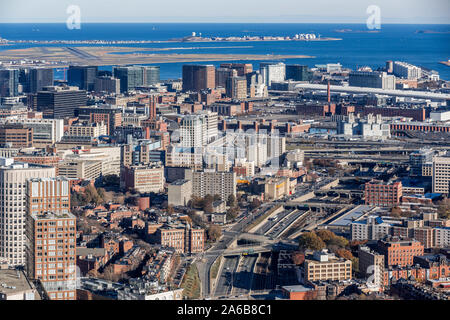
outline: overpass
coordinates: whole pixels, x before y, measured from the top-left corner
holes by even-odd
[[[357,87],[351,86],[342,86],[330,85],[330,91],[334,92],[338,92],[372,94],[386,95],[390,96],[405,97],[425,99],[436,101],[450,101],[450,94],[437,93],[425,91],[401,90],[390,90],[378,88]],[[316,90],[327,91],[327,85],[318,84],[300,83],[295,86],[295,89],[312,90]]]

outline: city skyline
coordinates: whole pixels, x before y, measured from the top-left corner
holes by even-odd
[[[74,1],[53,1],[47,0],[39,1],[20,0],[12,2],[0,4],[0,23],[61,23],[66,21],[69,16],[67,12],[68,7],[74,5],[79,7],[81,12],[81,22],[88,23],[162,23],[185,22],[197,23],[201,22],[236,23],[240,22],[257,23],[365,23],[369,15],[366,11],[369,6],[378,6],[381,11],[381,23],[427,24],[448,24],[450,8],[449,2],[444,0],[433,0],[426,3],[422,1],[394,1],[380,0],[376,2],[367,0],[361,1],[350,0],[338,3],[326,0],[320,0],[313,3],[305,1],[282,0],[275,3],[266,0],[259,2],[257,7],[252,1],[243,2],[232,0],[225,3],[207,3],[203,0],[196,0],[185,3],[179,0],[167,4],[136,0],[127,1],[127,6],[116,0],[106,2],[102,1],[93,2],[84,0]],[[238,12],[229,12],[229,6],[239,8]]]

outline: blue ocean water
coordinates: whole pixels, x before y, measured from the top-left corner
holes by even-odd
[[[175,48],[167,53],[210,53],[308,55],[316,57],[311,59],[287,59],[285,63],[294,63],[305,64],[311,67],[317,64],[340,63],[345,67],[354,68],[365,66],[376,68],[384,66],[386,60],[401,60],[430,69],[438,71],[443,79],[450,80],[450,68],[438,62],[450,60],[450,25],[409,25],[385,24],[378,33],[369,33],[365,25],[361,24],[257,24],[235,23],[231,24],[195,23],[186,23],[106,24],[84,23],[79,30],[68,30],[65,24],[0,24],[0,37],[12,40],[149,40],[160,41],[187,36],[194,32],[203,36],[242,36],[246,35],[291,36],[298,33],[312,33],[319,34],[323,37],[341,37],[343,41],[302,42],[281,41],[192,43],[160,43],[125,45],[142,48]],[[181,63],[161,64],[161,79],[177,78],[181,77]],[[34,45],[23,45],[0,46],[0,50],[23,48]],[[250,61],[257,69],[259,61]],[[351,32],[337,32],[343,29],[351,29]],[[215,61],[211,64],[219,65],[222,61]],[[423,33],[418,31],[433,31]]]

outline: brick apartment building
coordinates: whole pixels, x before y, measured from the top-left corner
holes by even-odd
[[[159,244],[164,247],[169,247],[175,249],[177,253],[198,253],[204,251],[205,233],[204,229],[193,228],[188,225],[164,225],[156,230],[153,239]]]
[[[380,206],[387,207],[394,206],[399,204],[402,196],[402,182],[388,183],[384,183],[381,181],[373,180],[365,184],[365,204],[368,205]]]
[[[385,256],[385,267],[398,266],[404,267],[405,266],[409,266],[413,264],[413,260],[415,256],[420,256],[424,254],[424,247],[419,241],[415,240],[381,240],[377,242],[377,251]]]
[[[14,148],[25,148],[32,147],[33,143],[33,129],[19,124],[7,124],[0,127],[0,145],[4,145],[8,143]]]
[[[33,279],[39,280],[42,284],[51,300],[76,300],[76,217],[69,212],[70,204],[70,196],[68,179],[63,178],[41,178],[28,180],[26,198],[28,217],[26,223],[26,234],[28,241],[26,250],[28,275]]]

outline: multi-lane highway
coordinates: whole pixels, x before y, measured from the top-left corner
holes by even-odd
[[[267,204],[263,204],[257,212],[253,214],[244,214],[244,217],[236,223],[228,230],[223,231],[223,235],[220,241],[216,243],[204,254],[202,259],[198,259],[196,262],[199,273],[200,280],[202,284],[202,296],[205,298],[209,297],[211,293],[210,290],[211,286],[210,275],[210,268],[216,259],[225,252],[225,251],[231,244],[244,230],[255,219],[262,215],[275,204]]]
[[[224,257],[222,272],[218,275],[217,284],[215,289],[214,296],[219,298],[221,297],[225,297],[231,294],[233,288],[233,284],[235,280],[235,276],[239,261],[240,256],[231,256],[229,257]]]
[[[252,287],[253,275],[253,270],[258,257],[258,255],[247,255],[242,257],[240,261],[239,266],[235,275],[233,285],[232,294],[236,296],[241,297],[249,294]]]

